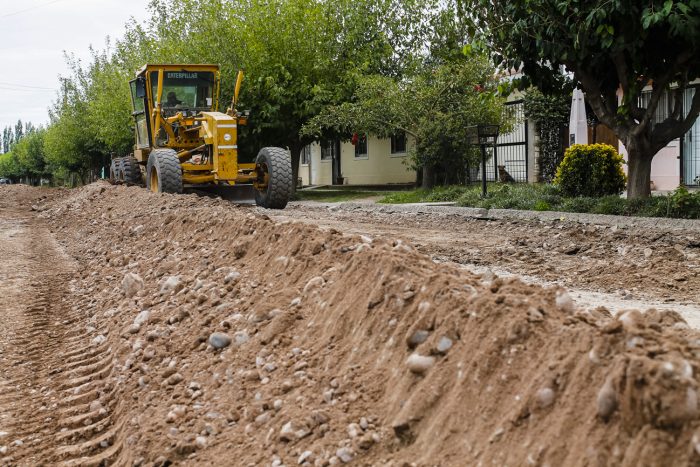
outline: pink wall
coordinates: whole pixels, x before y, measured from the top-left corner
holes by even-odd
[[[652,161],[651,175],[651,179],[654,184],[654,189],[663,191],[676,189],[679,185],[680,179],[680,140],[674,140],[668,145],[656,154]],[[627,162],[627,150],[620,141],[620,153]],[[627,174],[627,165],[625,165],[624,169]]]

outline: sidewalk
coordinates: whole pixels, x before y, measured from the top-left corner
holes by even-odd
[[[532,211],[505,209],[493,209],[462,207],[455,206],[454,203],[421,203],[399,204],[381,204],[369,202],[313,203],[304,202],[305,207],[318,206],[333,210],[359,210],[374,211],[386,213],[420,213],[449,215],[486,220],[500,220],[517,219],[522,220],[545,221],[577,222],[583,224],[590,224],[616,226],[620,228],[627,228],[632,227],[646,229],[687,231],[700,232],[700,220],[620,216],[597,214],[548,211]]]

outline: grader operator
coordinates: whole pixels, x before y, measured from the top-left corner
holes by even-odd
[[[224,190],[253,188],[256,204],[262,207],[280,209],[285,208],[293,190],[291,161],[288,151],[282,148],[266,147],[260,150],[254,163],[240,163],[238,159],[238,127],[247,124],[248,116],[237,110],[238,97],[244,73],[238,73],[231,105],[225,113],[218,112],[219,104],[220,70],[218,65],[167,65],[149,64],[142,68],[130,85],[136,141],[133,154],[113,159],[110,170],[110,179],[132,184],[140,184],[157,193],[181,193],[184,187],[213,188]]]

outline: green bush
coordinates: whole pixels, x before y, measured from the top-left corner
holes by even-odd
[[[667,211],[666,215],[670,217],[676,217],[696,219],[700,217],[700,192],[690,193],[686,187],[681,186],[668,195],[667,206]]]
[[[551,207],[549,203],[544,200],[540,200],[535,203],[534,208],[535,211],[547,211],[551,210]]]
[[[617,195],[603,197],[598,199],[596,204],[590,212],[597,214],[620,215],[625,215],[627,210],[627,200]]]
[[[587,213],[591,212],[599,200],[595,198],[585,197],[577,197],[575,198],[568,198],[564,199],[561,205],[561,210],[567,212],[583,213]]]
[[[554,182],[564,196],[573,197],[598,197],[621,194],[626,184],[626,176],[622,170],[623,159],[612,146],[601,144],[591,145],[573,145],[567,149],[563,160],[559,166]]]

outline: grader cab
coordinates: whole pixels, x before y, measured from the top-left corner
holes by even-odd
[[[260,150],[254,163],[240,163],[238,159],[238,128],[247,124],[248,115],[238,111],[236,107],[243,76],[242,72],[238,73],[232,102],[225,113],[219,112],[220,69],[218,65],[158,65],[150,64],[143,67],[130,84],[136,140],[133,155],[112,159],[109,178],[131,184],[140,184],[157,193],[180,193],[185,188],[211,188],[223,190],[241,189],[254,192],[256,204],[263,207],[281,209],[285,207],[293,191],[292,169],[289,153],[283,148],[265,147]]]

